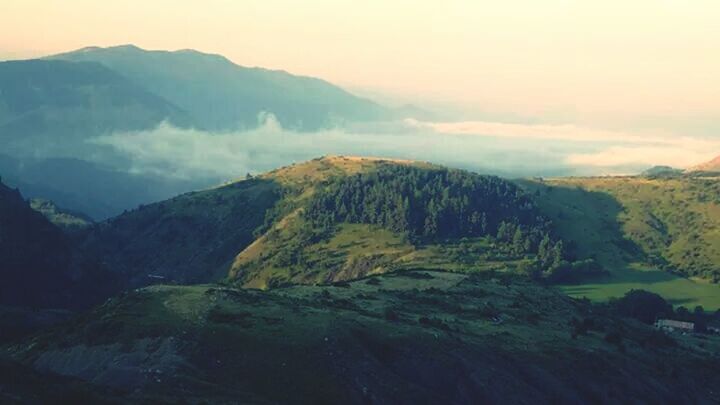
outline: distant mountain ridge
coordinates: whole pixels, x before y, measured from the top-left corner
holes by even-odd
[[[176,125],[188,125],[185,115],[179,108],[127,79],[123,76],[97,63],[76,63],[59,60],[27,60],[0,62],[0,139],[6,147],[2,153],[13,152],[20,155],[74,154],[85,140],[108,132],[140,130],[154,127],[166,119]]]
[[[720,172],[720,155],[711,160],[701,164],[688,169],[688,171],[693,172]]]
[[[224,131],[255,127],[258,123],[258,113],[270,113],[275,115],[283,127],[308,131],[336,125],[350,121],[370,121],[392,118],[392,111],[364,98],[357,97],[332,84],[317,78],[293,75],[283,71],[244,67],[236,64],[221,55],[203,53],[195,50],[163,51],[145,50],[133,45],[124,45],[105,48],[91,47],[48,57],[47,59],[80,62],[96,62],[124,76],[133,82],[188,112],[194,127],[214,131]]]

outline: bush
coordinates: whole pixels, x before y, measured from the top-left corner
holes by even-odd
[[[623,316],[634,318],[648,324],[654,323],[657,318],[671,316],[673,313],[672,305],[665,300],[660,295],[643,290],[631,290],[622,298],[616,301],[614,305],[618,313]]]

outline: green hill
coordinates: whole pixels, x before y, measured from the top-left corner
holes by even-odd
[[[266,288],[289,283],[313,284],[352,280],[370,274],[417,268],[468,272],[478,270],[503,269],[517,270],[534,277],[551,279],[569,278],[598,270],[592,261],[574,262],[568,258],[570,253],[553,234],[552,226],[538,211],[531,198],[513,183],[497,178],[415,162],[395,161],[373,158],[327,157],[275,170],[258,177],[148,205],[99,224],[77,235],[83,247],[117,273],[127,276],[135,286],[159,282],[194,283],[216,281],[226,276],[248,287]]]
[[[354,96],[338,87],[320,79],[292,75],[286,72],[239,66],[220,55],[207,54],[192,50],[174,51],[149,51],[129,45],[106,48],[91,47],[51,57],[60,60],[97,62],[121,74],[142,87],[178,106],[189,113],[194,127],[215,131],[251,128],[258,125],[258,113],[273,113],[283,127],[309,131],[339,124],[348,121],[373,121],[392,117],[390,111],[368,100]]]
[[[133,402],[293,403],[577,403],[652,402],[693,403],[718,401],[719,366],[711,353],[717,353],[717,338],[671,337],[635,321],[620,319],[606,309],[570,299],[554,289],[488,273],[482,278],[453,273],[412,271],[378,276],[340,286],[302,286],[264,291],[211,286],[155,286],[132,291],[57,329],[5,349],[17,361],[41,371],[80,379],[92,385],[114,389],[117,399]]]
[[[610,277],[567,289],[575,295],[604,299],[610,296],[620,296],[631,288],[649,289],[671,299],[677,304],[689,306],[702,305],[710,309],[720,308],[720,287],[709,283],[720,279],[720,178],[685,176],[671,178],[621,177],[575,178],[563,178],[525,184],[529,191],[535,193],[540,210],[554,222],[559,237],[576,245],[580,257],[593,257],[610,271]]]
[[[288,197],[270,214],[271,223],[260,237],[237,256],[229,275],[248,287],[264,288],[289,283],[324,283],[350,280],[370,274],[417,268],[469,271],[495,269],[519,269],[525,272],[544,272],[551,263],[539,265],[537,261],[550,261],[550,248],[559,249],[557,260],[564,259],[562,249],[551,236],[551,227],[535,208],[531,199],[512,183],[492,176],[481,176],[458,170],[451,170],[423,163],[347,157],[328,157],[267,174],[286,185]],[[545,238],[545,257],[539,260],[539,250]]]
[[[669,298],[676,305],[720,308],[720,296],[717,285],[683,276],[713,278],[720,259],[715,241],[718,204],[711,197],[718,194],[716,179],[693,177],[653,178],[570,178],[520,184],[529,193],[502,179],[442,168],[426,163],[369,158],[327,157],[275,170],[255,178],[145,206],[91,228],[79,235],[84,248],[114,271],[129,278],[133,286],[172,282],[185,284],[229,279],[246,287],[268,288],[292,284],[318,284],[342,282],[380,273],[418,269],[470,272],[493,270],[514,272],[553,282],[571,283],[564,288],[571,294],[601,300],[621,296],[632,288],[648,289]]]

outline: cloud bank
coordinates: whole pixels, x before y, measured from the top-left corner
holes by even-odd
[[[130,171],[137,173],[149,173],[188,179],[203,178],[229,180],[249,173],[256,173],[323,155],[363,155],[422,160],[489,173],[510,176],[590,175],[635,173],[655,164],[687,167],[709,159],[720,153],[720,140],[643,135],[586,128],[569,125],[531,125],[484,122],[429,123],[410,119],[398,122],[368,123],[310,133],[296,132],[282,128],[271,114],[264,114],[259,128],[240,132],[216,133],[177,128],[165,123],[152,130],[110,134],[93,139],[92,143],[112,148],[131,162]]]

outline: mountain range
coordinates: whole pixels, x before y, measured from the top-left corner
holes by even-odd
[[[170,51],[147,51],[131,45],[106,48],[91,47],[72,52],[48,57],[53,60],[96,63],[121,74],[128,79],[183,110],[189,115],[193,127],[211,131],[224,131],[251,128],[258,124],[258,114],[265,112],[273,113],[283,127],[308,131],[337,125],[347,121],[369,121],[389,119],[392,115],[391,111],[369,100],[357,97],[325,81],[315,78],[292,75],[286,72],[240,66],[219,55],[207,54],[192,50]]]
[[[720,183],[707,177],[575,178],[513,182],[422,162],[360,157],[328,156],[145,206],[98,223],[60,229],[31,208],[15,189],[0,187],[0,261],[2,269],[0,324],[8,333],[0,340],[0,399],[68,397],[117,402],[168,401],[348,403],[435,403],[504,402],[567,403],[592,401],[607,403],[630,398],[653,401],[698,402],[717,400],[719,338],[712,335],[668,335],[647,324],[657,317],[672,317],[704,324],[716,319],[701,309],[691,313],[650,292],[621,290],[609,304],[610,288],[634,275],[643,287],[653,290],[654,284],[684,286],[685,279],[669,272],[686,271],[673,260],[689,244],[700,259],[715,263],[714,251],[677,231],[718,218],[713,216],[687,222],[662,212],[678,207],[698,213],[718,205],[699,194]],[[609,294],[592,302],[566,289],[584,286]],[[708,308],[720,308],[720,304],[690,288],[680,304],[703,298]],[[672,241],[668,249],[644,239],[647,234]],[[50,312],[62,309],[81,311],[74,317]],[[655,226],[657,234],[634,231],[641,226]],[[57,219],[56,211],[43,204],[45,214]],[[36,389],[28,392],[27,381],[35,381]]]
[[[658,166],[636,176],[508,179],[421,161],[359,156],[324,156],[259,173],[237,173],[235,179],[170,177],[137,170],[132,161],[95,140],[102,135],[146,133],[169,126],[191,133],[238,134],[259,124],[258,117],[270,113],[296,136],[346,123],[393,119],[409,109],[390,109],[351,94],[325,81],[267,69],[241,67],[220,56],[191,51],[146,51],[131,45],[108,48],[92,47],[35,60],[0,62],[0,379],[0,403],[358,403],[720,403],[720,286],[720,179],[717,159],[687,171]],[[670,331],[654,326],[657,319],[684,331]]]
[[[353,95],[323,80],[259,68],[242,67],[221,56],[187,50],[174,52],[145,50],[130,45],[105,48],[92,47],[34,60],[0,62],[0,141],[3,145],[0,167],[6,183],[21,188],[27,197],[51,199],[64,208],[86,213],[96,220],[105,219],[142,204],[165,199],[182,192],[217,184],[226,179],[215,177],[171,178],[133,171],[133,162],[110,147],[94,142],[99,136],[153,130],[163,123],[180,128],[219,132],[241,131],[254,128],[262,123],[263,115],[271,114],[282,127],[302,132],[332,127],[350,122],[387,120],[402,115],[402,109],[394,110]],[[78,176],[96,186],[76,182]]]

